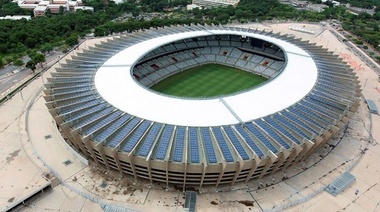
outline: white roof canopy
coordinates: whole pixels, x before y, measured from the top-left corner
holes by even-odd
[[[176,125],[191,126],[212,126],[236,124],[241,120],[245,122],[269,115],[282,110],[301,100],[306,95],[310,92],[317,80],[317,68],[312,58],[305,51],[294,45],[278,39],[257,34],[245,32],[234,32],[226,30],[210,30],[206,31],[195,31],[173,34],[147,40],[129,47],[110,58],[97,72],[95,78],[95,85],[97,90],[104,99],[117,108],[132,115],[145,119],[157,122]],[[223,101],[219,98],[207,99],[201,100],[170,97],[159,94],[141,86],[134,78],[131,73],[133,65],[140,59],[149,52],[161,46],[175,41],[198,36],[214,35],[217,34],[235,34],[248,36],[268,41],[282,48],[287,58],[287,63],[285,68],[280,75],[263,85],[249,91],[230,96],[222,97]]]

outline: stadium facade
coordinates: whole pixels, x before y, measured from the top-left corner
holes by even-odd
[[[258,30],[221,26],[202,26],[198,25],[153,29],[113,37],[73,56],[58,68],[46,84],[45,95],[46,104],[68,143],[81,154],[108,169],[118,170],[121,174],[134,176],[135,180],[142,178],[154,182],[190,187],[214,186],[258,179],[282,170],[304,159],[321,147],[346,124],[357,109],[361,90],[358,79],[350,68],[342,60],[325,49],[293,37]],[[259,87],[226,96],[211,98],[187,99],[165,95],[152,91],[149,87],[167,77],[189,68],[208,63],[216,63],[234,67],[266,77],[268,81]]]

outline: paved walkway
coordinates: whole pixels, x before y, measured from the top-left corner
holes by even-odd
[[[61,167],[57,166],[61,171],[62,175],[65,178],[86,167],[76,159],[78,158],[71,156],[62,150],[70,150],[63,142],[50,118],[49,120],[43,119],[44,116],[40,116],[42,111],[48,112],[41,101],[43,85],[43,81],[50,76],[51,69],[41,77],[36,79],[27,87],[0,106],[0,180],[0,208],[5,210],[25,198],[51,183],[46,178],[52,175],[50,171],[43,162],[47,158],[42,158],[40,152],[35,150],[41,149],[56,160],[55,165],[60,163]],[[41,203],[37,208],[34,203],[30,205],[28,211],[39,211],[47,209],[70,211],[81,211],[87,208],[92,209],[90,211],[101,211],[100,206],[61,186],[59,186],[54,189],[44,194]],[[65,159],[69,159],[74,162],[70,170],[65,168],[59,156],[65,155]],[[49,141],[56,144],[49,146]],[[55,142],[60,139],[61,142]],[[50,126],[46,125],[50,122]]]

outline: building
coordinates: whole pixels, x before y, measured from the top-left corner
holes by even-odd
[[[4,17],[0,17],[0,20],[20,20],[22,19],[31,20],[31,16],[15,15],[12,16],[8,15]]]
[[[328,6],[324,4],[308,4],[306,7],[308,8],[306,9],[310,9],[308,10],[319,12],[323,12],[325,8],[328,8]]]
[[[352,70],[331,52],[304,41],[265,31],[219,26],[179,26],[170,28],[152,29],[139,32],[135,36],[127,35],[114,38],[90,48],[83,53],[79,53],[56,70],[46,85],[44,98],[51,114],[62,131],[66,141],[77,151],[98,165],[119,171],[121,175],[132,175],[135,180],[140,179],[188,188],[200,189],[204,186],[216,186],[258,179],[271,175],[305,159],[323,145],[346,125],[359,105],[361,89],[357,78]],[[207,99],[187,99],[165,96],[147,89],[153,84],[182,70],[207,63],[217,63],[255,73],[268,78],[266,84],[257,88],[231,95]]]
[[[36,17],[41,16],[45,16],[46,12],[48,8],[47,6],[43,5],[39,6],[41,5],[36,6],[33,10],[35,18]]]
[[[75,7],[81,7],[82,9],[89,10],[93,11],[94,9],[92,7],[82,7],[83,6],[83,4],[81,0],[76,1],[64,0],[54,0],[50,1],[42,0],[19,0],[15,2],[17,2],[19,7],[25,9],[33,10],[34,14],[35,17],[40,16],[45,16],[46,13],[49,9],[51,14],[59,14],[61,6],[63,8],[63,12],[71,11],[75,11],[79,8],[75,9]]]
[[[93,7],[85,6],[75,6],[74,9],[74,11],[81,10],[87,10],[94,11],[94,8]]]
[[[188,4],[186,8],[188,9],[186,10],[191,10],[196,8],[201,9],[202,9],[202,7],[197,5],[191,4],[189,6]]]
[[[307,10],[319,12],[323,12],[325,8],[328,8],[328,6],[324,4],[312,4],[307,1],[289,0],[282,0],[281,3],[290,5],[294,7],[299,10]]]
[[[321,0],[322,3],[326,3],[329,2],[334,6],[339,6],[340,4],[340,2],[339,1],[331,0]]]
[[[367,13],[373,16],[375,13],[375,8],[370,9],[368,8],[364,8],[352,7],[351,4],[347,3],[346,6],[347,9],[353,14],[357,15],[364,12],[365,13]]]
[[[192,3],[193,4],[198,5],[204,7],[213,7],[224,6],[228,6],[230,5],[236,7],[240,0],[193,0]]]

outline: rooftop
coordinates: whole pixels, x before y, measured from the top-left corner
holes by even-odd
[[[297,102],[310,92],[314,85],[317,79],[317,69],[313,60],[306,52],[292,44],[286,42],[275,38],[270,38],[257,34],[245,32],[233,32],[225,30],[211,30],[207,31],[195,31],[168,35],[148,40],[129,47],[112,57],[101,66],[97,72],[95,78],[95,85],[101,96],[118,109],[133,115],[156,122],[187,126],[213,126],[235,124],[241,122],[236,119],[233,113],[237,114],[240,119],[245,122],[269,115],[282,110],[292,105]],[[131,75],[131,69],[137,61],[150,51],[155,49],[160,46],[174,41],[196,36],[219,34],[237,34],[264,39],[278,46],[284,50],[287,58],[287,63],[286,67],[280,75],[264,84],[264,85],[243,93],[225,97],[201,100],[174,98],[154,93],[138,84]],[[134,99],[134,101],[125,101],[125,99]],[[151,102],[158,103],[152,105]]]

